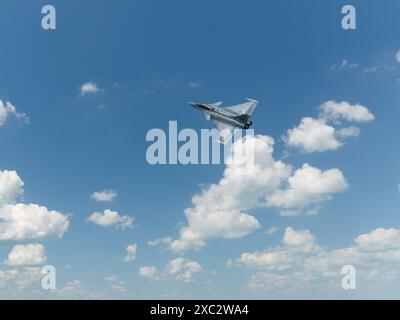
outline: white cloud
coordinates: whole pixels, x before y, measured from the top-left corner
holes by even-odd
[[[300,125],[292,129],[289,129],[287,133],[284,138],[284,141],[288,146],[300,148],[307,152],[316,152],[314,151],[322,152],[328,150],[334,150],[342,146],[344,144],[337,140],[335,134],[335,128],[329,125],[323,120],[307,117],[302,119]]]
[[[389,229],[379,228],[368,234],[364,234],[359,236],[355,239],[356,244],[361,248],[365,250],[373,250],[394,249],[400,249],[400,230],[392,228]]]
[[[10,171],[4,170],[6,171],[0,171],[0,206],[6,204],[15,203],[18,197],[20,197],[23,193],[23,189],[24,183],[15,171]]]
[[[123,293],[127,291],[126,288],[125,289],[122,285],[118,284],[113,284],[111,287],[111,289],[118,292]]]
[[[155,266],[149,266],[141,267],[139,271],[139,275],[144,278],[151,280],[171,280],[169,279],[179,280],[185,282],[191,282],[193,279],[193,274],[200,272],[202,269],[201,265],[197,262],[189,259],[180,257],[169,261],[163,269],[163,271],[159,271]]]
[[[398,50],[396,54],[396,61],[400,63],[400,50]]]
[[[55,292],[58,296],[59,298],[64,299],[98,299],[103,298],[104,300],[104,296],[99,292],[93,291],[88,289],[84,286],[80,280],[76,279],[67,283],[66,285],[61,288],[56,290]]]
[[[61,238],[67,230],[69,225],[68,217],[64,214],[57,211],[49,210],[46,207],[35,204],[29,204],[15,203],[19,197],[23,194],[23,189],[24,183],[15,171],[0,171],[0,241],[21,240],[37,239],[49,237]]]
[[[117,212],[109,209],[105,209],[103,213],[99,212],[95,212],[89,216],[87,220],[101,226],[106,227],[115,227],[116,229],[120,229],[124,230],[130,228],[134,227],[133,226],[134,219],[131,217],[126,215],[122,216]]]
[[[357,137],[360,133],[360,129],[354,126],[342,128],[335,128],[335,125],[340,125],[340,120],[359,122],[366,122],[375,120],[374,115],[365,107],[359,104],[352,105],[345,101],[338,103],[334,101],[327,101],[319,107],[320,113],[317,119],[309,117],[303,118],[298,126],[288,130],[283,139],[286,145],[290,147],[295,147],[307,152],[321,152],[329,150],[334,150],[344,145],[343,139],[351,137]]]
[[[344,59],[340,65],[340,69],[347,68],[356,68],[360,65],[357,63],[349,63],[347,59]]]
[[[368,108],[360,104],[351,105],[349,102],[343,101],[339,103],[331,100],[326,102],[319,107],[320,111],[320,119],[329,120],[338,120],[343,119],[348,121],[361,122],[366,122],[373,121],[375,118],[373,114],[368,110]]]
[[[237,264],[252,268],[258,268],[270,270],[276,270],[278,271],[290,269],[291,267],[297,260],[299,255],[318,252],[320,249],[315,242],[315,237],[307,230],[301,230],[297,231],[290,227],[287,227],[282,241],[282,245],[274,249],[261,252],[247,253],[243,253],[237,261]]]
[[[267,235],[271,235],[276,233],[280,230],[279,229],[278,227],[271,227],[267,229],[266,232]]]
[[[75,280],[68,282],[64,287],[59,290],[59,293],[63,294],[68,292],[80,290],[83,288],[80,280]]]
[[[161,238],[153,240],[148,241],[147,243],[149,246],[166,245],[170,245],[172,241],[172,238],[170,237],[163,237],[165,238]]]
[[[19,120],[25,123],[29,123],[29,117],[24,113],[19,113],[15,107],[9,102],[4,103],[1,99],[0,101],[0,127],[3,126],[9,116],[9,115],[13,115]]]
[[[137,248],[137,244],[129,244],[126,249],[127,253],[125,257],[124,256],[123,261],[128,262],[134,261],[136,258]]]
[[[124,281],[121,281],[118,275],[112,274],[113,275],[104,278],[104,280],[111,284],[111,288],[114,292],[115,291],[122,293],[126,292],[126,288],[124,287],[125,283]]]
[[[288,180],[288,185],[286,189],[278,189],[267,197],[267,202],[269,206],[273,206],[288,209],[298,208],[299,209],[305,208],[311,205],[317,205],[323,201],[329,200],[333,194],[345,191],[348,185],[341,171],[337,169],[332,169],[324,171],[306,164],[304,164],[302,168],[295,171],[293,175]]]
[[[119,279],[118,275],[112,274],[114,275],[109,276],[104,278],[105,281],[110,282],[114,282],[119,280]]]
[[[291,227],[287,227],[285,231],[284,238],[283,236],[282,243],[283,245],[289,248],[297,248],[304,252],[316,251],[318,248],[315,243],[315,237],[307,230],[303,230],[297,231],[295,230]]]
[[[139,269],[139,276],[145,278],[152,280],[157,280],[159,279],[157,275],[158,274],[158,270],[153,266],[144,266]]]
[[[41,268],[37,267],[25,267],[21,268],[18,268],[6,270],[0,270],[0,284],[1,292],[6,294],[6,298],[10,299],[10,295],[16,295],[16,298],[20,297],[21,292],[17,292],[17,290],[24,290],[30,287],[34,286],[39,287],[42,276],[41,272]],[[5,290],[9,288],[11,290]]]
[[[350,126],[350,127],[343,128],[336,131],[336,135],[341,138],[356,137],[358,137],[360,134],[360,129],[354,126]]]
[[[69,225],[68,217],[66,215],[54,210],[49,210],[45,207],[34,204],[18,204],[12,205],[11,204],[0,207],[0,240],[4,241],[15,240],[24,240],[46,238],[50,237],[61,238],[67,230]]]
[[[358,68],[359,66],[359,64],[358,63],[354,63],[352,64],[348,64],[347,68],[348,67],[349,68]]]
[[[260,205],[260,200],[263,195],[276,189],[290,174],[291,168],[280,161],[275,161],[272,156],[274,140],[267,136],[247,136],[245,140],[237,143],[254,143],[254,170],[246,175],[241,174],[247,163],[238,163],[228,164],[221,179],[217,184],[213,184],[203,190],[192,198],[193,207],[185,209],[185,214],[188,220],[188,225],[181,228],[179,238],[173,241],[170,246],[173,251],[179,251],[199,248],[205,245],[205,240],[212,237],[231,238],[237,238],[242,237],[262,227],[257,219],[244,211]]]
[[[57,298],[66,299],[96,299],[105,298],[102,293],[86,289],[78,279],[67,283],[64,287],[59,285],[59,278],[57,278],[57,289],[53,290],[43,290],[41,285],[43,277],[42,268],[34,266],[36,267],[19,267],[7,270],[0,270],[0,297],[3,299],[53,299]]]
[[[337,70],[338,69],[352,69],[357,68],[361,65],[358,63],[348,63],[350,62],[346,59],[343,59],[341,63],[339,64],[335,64],[330,67],[330,70],[333,71]]]
[[[45,252],[45,248],[40,244],[28,244],[26,245],[17,245],[13,247],[11,251],[8,255],[8,257],[4,263],[12,266],[31,265],[42,265],[46,263],[47,259]]]
[[[99,88],[97,84],[92,80],[81,85],[80,90],[80,95],[82,96],[95,94],[103,91],[103,90]]]
[[[358,276],[368,282],[374,277],[383,280],[388,279],[387,275],[398,277],[400,275],[397,271],[400,265],[400,230],[394,229],[377,229],[356,238],[354,246],[328,251],[317,245],[315,237],[307,230],[297,231],[288,226],[281,245],[261,252],[243,253],[237,260],[237,265],[258,270],[250,279],[248,284],[249,288],[263,288],[267,290],[294,290],[298,288],[308,288],[319,285],[339,287],[343,276],[340,272],[342,267],[349,264],[356,267]]]
[[[280,209],[290,209],[297,215],[302,213],[306,209],[308,214],[316,213],[316,205],[320,205],[324,201],[329,200],[333,194],[344,190],[347,185],[341,172],[337,169],[324,171],[305,165],[294,173],[291,167],[281,161],[277,161],[272,157],[274,140],[267,136],[247,136],[245,140],[237,143],[252,143],[254,147],[254,170],[243,175],[247,162],[228,164],[220,181],[205,188],[192,198],[192,207],[184,209],[188,224],[180,229],[179,237],[171,242],[170,249],[176,252],[192,249],[198,249],[204,246],[207,239],[216,237],[229,239],[238,238],[245,236],[261,227],[257,219],[246,211],[254,208],[265,207],[276,207]],[[281,188],[288,184],[287,188]]]
[[[6,121],[8,116],[8,112],[5,106],[4,107],[4,103],[0,100],[0,128],[3,124],[4,126],[5,121]]]
[[[378,71],[381,67],[377,65],[374,66],[365,68],[363,71],[365,73],[370,73]]]
[[[166,272],[174,277],[178,280],[182,280],[185,282],[191,282],[193,273],[196,273],[201,271],[202,269],[201,265],[197,262],[189,259],[183,258],[176,258],[176,259],[169,261],[166,267]]]
[[[117,192],[115,190],[109,189],[104,190],[99,192],[95,192],[90,196],[95,200],[101,202],[110,202],[114,201],[115,197],[117,196]]]
[[[275,269],[280,270],[288,269],[292,263],[292,258],[286,251],[282,250],[276,250],[272,251],[261,252],[249,253],[243,253],[237,261],[237,264],[252,268],[263,268],[271,270]]]

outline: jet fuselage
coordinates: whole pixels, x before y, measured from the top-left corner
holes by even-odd
[[[250,120],[250,115],[240,115],[232,111],[226,109],[222,109],[214,106],[202,103],[189,103],[194,107],[200,110],[205,113],[207,119],[214,119],[221,122],[234,127],[242,129],[247,129],[251,126],[252,122]]]

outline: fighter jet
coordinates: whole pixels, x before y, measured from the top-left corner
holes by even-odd
[[[218,102],[209,104],[203,103],[189,102],[190,105],[203,112],[207,120],[212,120],[220,134],[220,142],[225,143],[231,136],[235,129],[249,129],[252,124],[251,117],[252,114],[259,102],[255,100],[247,98],[247,102],[240,104],[223,108],[220,107],[224,102]]]

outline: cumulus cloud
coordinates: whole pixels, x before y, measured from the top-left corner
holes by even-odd
[[[131,228],[133,228],[133,224],[134,220],[133,218],[127,215],[121,216],[118,212],[110,210],[111,209],[106,209],[103,213],[99,212],[95,212],[89,216],[87,220],[103,227],[115,227],[116,229],[120,229],[125,230]]]
[[[117,192],[111,189],[106,189],[106,190],[95,192],[91,195],[91,198],[97,201],[102,202],[110,202],[114,201],[115,197],[117,196]]]
[[[202,268],[201,265],[197,262],[189,259],[183,258],[177,258],[168,262],[166,269],[167,274],[173,276],[175,279],[185,281],[183,282],[188,282],[192,281],[192,275],[195,273],[200,272]]]
[[[228,164],[220,181],[205,188],[192,198],[192,207],[185,209],[185,214],[188,221],[187,225],[180,229],[179,237],[170,243],[170,249],[174,251],[182,251],[192,249],[198,249],[205,245],[206,239],[216,237],[229,239],[242,237],[260,228],[260,224],[256,218],[248,213],[248,210],[261,207],[276,207],[280,209],[292,208],[295,214],[301,214],[303,209],[330,199],[332,194],[345,190],[346,183],[343,176],[338,169],[323,171],[307,165],[293,173],[292,167],[273,158],[273,139],[267,136],[249,136],[237,143],[243,144],[250,143],[254,146],[254,170],[243,175],[243,170],[249,165],[245,162],[235,162]],[[306,208],[311,210],[316,208]]]
[[[393,228],[386,229],[382,228],[379,228],[367,234],[359,235],[355,240],[356,244],[361,248],[367,251],[373,250],[394,249],[400,249],[400,230]]]
[[[247,136],[241,143],[254,143],[254,170],[246,175],[242,175],[242,170],[248,164],[235,162],[227,165],[222,178],[217,184],[213,184],[203,190],[192,198],[193,206],[184,210],[189,225],[181,228],[179,238],[173,241],[170,246],[172,250],[177,251],[199,248],[205,245],[205,240],[212,237],[231,238],[237,238],[242,237],[262,227],[257,219],[244,211],[259,205],[261,196],[276,189],[290,174],[291,168],[280,161],[275,161],[272,156],[274,140],[266,136],[259,136],[255,137]]]
[[[41,267],[22,267],[6,270],[0,270],[0,286],[1,290],[0,295],[5,294],[5,298],[10,299],[11,296],[16,296],[16,298],[21,297],[21,292],[16,290],[25,290],[33,287],[40,288],[40,281],[42,277],[41,271]]]
[[[282,245],[293,250],[304,252],[315,252],[319,250],[319,248],[316,244],[315,236],[311,234],[309,230],[295,230],[291,227],[287,227],[284,236],[282,240]]]
[[[139,276],[145,278],[152,280],[159,280],[158,275],[157,277],[158,272],[157,268],[153,266],[144,266],[139,269]]]
[[[202,269],[201,265],[197,262],[190,259],[180,257],[169,261],[161,272],[156,267],[152,266],[147,266],[139,268],[139,276],[146,278],[153,281],[158,280],[172,280],[170,279],[179,280],[185,282],[191,282],[193,279],[193,274],[200,272]]]
[[[18,197],[20,197],[23,193],[23,189],[24,183],[15,171],[10,171],[6,170],[4,171],[0,171],[0,206],[6,204],[15,203]]]
[[[354,126],[350,126],[350,127],[343,128],[336,131],[336,135],[341,138],[356,137],[358,137],[360,134],[360,130],[359,128]]]
[[[136,258],[137,248],[137,244],[131,244],[126,247],[126,255],[123,259],[123,261],[128,262],[134,261]]]
[[[352,265],[356,267],[358,275],[365,279],[371,279],[371,277],[380,277],[384,280],[386,275],[399,276],[397,271],[400,265],[400,230],[394,229],[376,229],[369,233],[358,236],[355,240],[353,246],[328,251],[317,245],[315,237],[307,230],[298,230],[288,227],[280,245],[261,252],[243,253],[236,261],[236,265],[257,270],[257,272],[251,276],[248,284],[249,288],[263,288],[267,290],[281,289],[308,288],[317,285],[340,286],[342,275],[341,270],[344,265]]]
[[[299,255],[319,252],[320,248],[315,244],[315,237],[307,230],[295,230],[291,227],[287,227],[283,238],[281,242],[283,245],[271,250],[267,250],[263,252],[243,253],[236,261],[237,265],[242,266],[240,265],[253,268],[260,268],[272,271],[273,270],[281,271],[291,268],[292,264],[295,263]]]
[[[287,209],[297,208],[298,209],[307,207],[311,205],[315,205],[321,202],[328,200],[336,193],[343,192],[348,186],[345,178],[340,170],[336,169],[332,169],[324,171],[306,164],[304,164],[302,168],[295,171],[293,175],[288,180],[286,189],[279,189],[267,196],[267,201],[268,205]]]
[[[6,121],[10,115],[14,116],[19,120],[25,123],[29,123],[29,117],[24,113],[22,113],[18,112],[16,108],[9,102],[4,103],[1,99],[0,102],[0,127],[3,126]]]
[[[321,152],[329,150],[334,150],[344,145],[343,139],[360,136],[360,128],[353,126],[341,128],[336,128],[340,124],[340,120],[344,120],[350,122],[367,122],[372,121],[376,118],[366,107],[359,104],[352,105],[345,101],[338,103],[334,101],[327,101],[319,107],[320,113],[317,119],[309,117],[303,118],[298,126],[288,130],[283,139],[287,146],[298,148],[306,152]]]
[[[400,50],[398,50],[396,54],[396,61],[400,63]]]
[[[92,95],[103,91],[103,90],[99,88],[97,84],[92,80],[92,81],[87,82],[82,84],[80,88],[80,95],[83,96],[88,95]]]
[[[299,126],[289,130],[284,138],[284,142],[289,146],[299,148],[307,152],[316,152],[314,151],[322,152],[328,150],[334,150],[342,146],[344,144],[337,140],[335,133],[335,128],[329,125],[323,120],[307,117],[302,119]]]
[[[25,245],[18,245],[14,246],[8,255],[8,257],[4,263],[12,266],[31,265],[42,265],[46,263],[47,259],[45,252],[45,248],[40,244],[29,244]]]
[[[320,106],[320,118],[327,120],[338,120],[343,119],[348,121],[361,122],[365,122],[374,121],[375,117],[368,109],[368,108],[360,104],[351,105],[349,102],[343,101],[339,103],[331,100],[326,102]]]
[[[23,193],[23,188],[24,184],[22,180],[15,171],[0,171],[0,241],[23,240],[37,239],[50,237],[61,238],[67,230],[69,226],[69,221],[67,215],[57,211],[47,209],[46,207],[35,204],[29,204],[15,203]]]
[[[8,204],[0,207],[0,240],[4,241],[9,240],[24,240],[46,238],[61,238],[68,229],[69,225],[69,221],[67,216],[59,211],[49,210],[45,207],[34,204],[18,204],[12,205]]]

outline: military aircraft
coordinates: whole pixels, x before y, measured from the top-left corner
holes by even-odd
[[[209,104],[203,103],[189,102],[190,105],[203,112],[207,120],[212,120],[220,134],[220,142],[223,143],[229,139],[235,129],[249,129],[252,124],[251,117],[252,114],[259,102],[255,100],[247,98],[247,102],[240,104],[223,108],[220,107],[224,102],[218,102]]]

